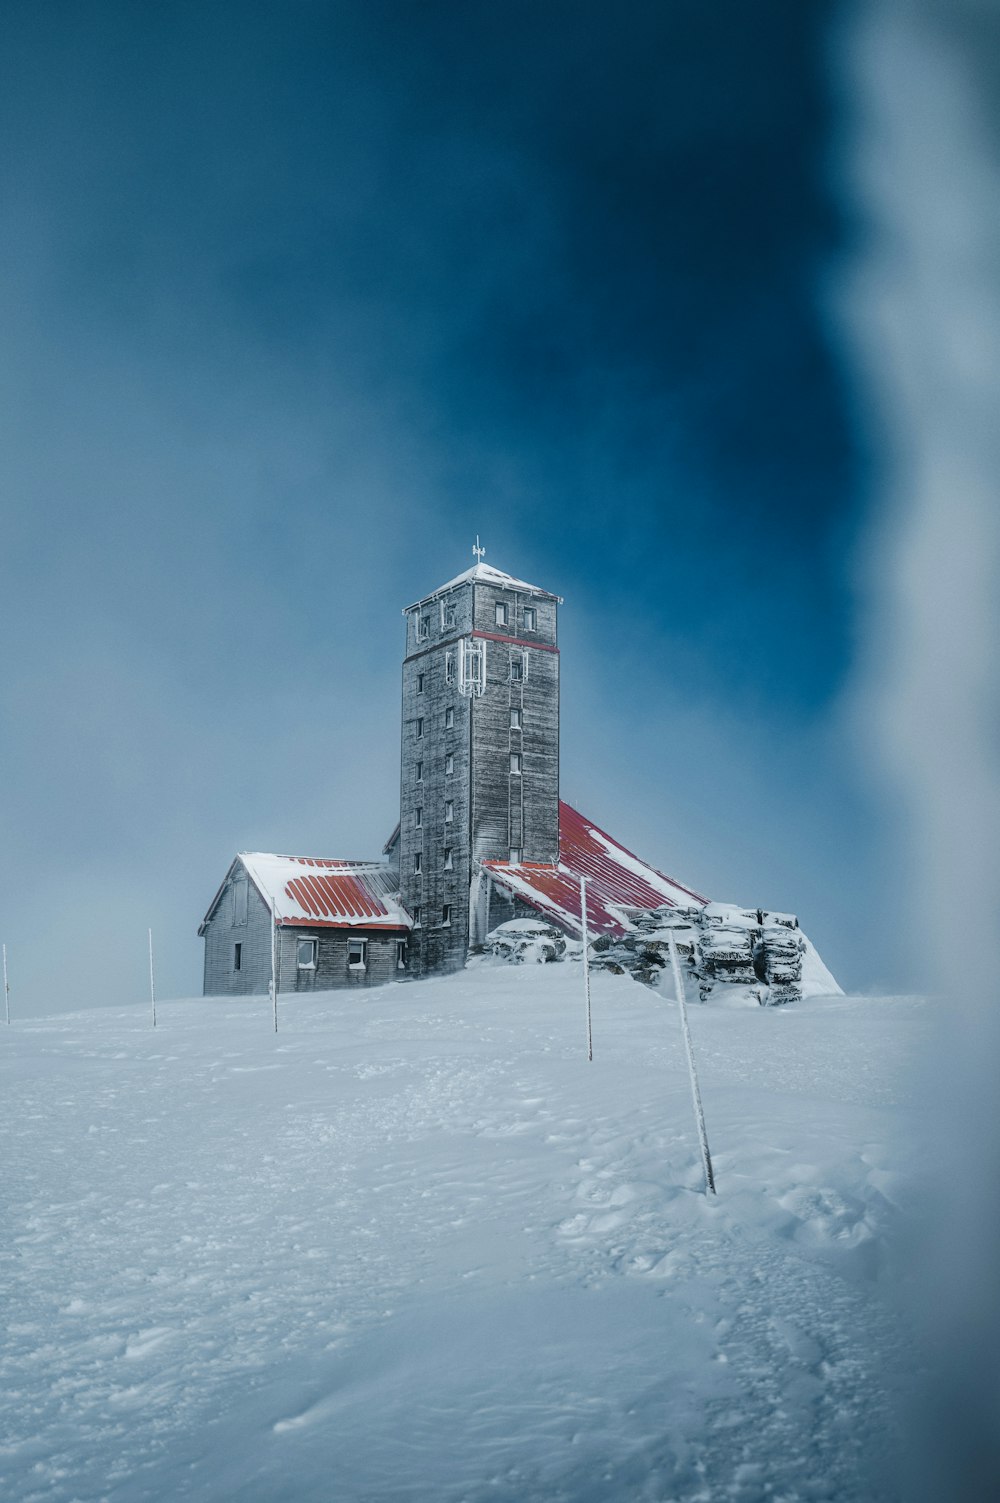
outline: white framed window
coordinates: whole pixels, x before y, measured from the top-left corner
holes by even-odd
[[[442,910],[442,926],[449,926],[452,924],[453,910],[453,905],[449,904],[444,904]]]
[[[526,654],[519,652],[513,652],[510,657],[510,677],[511,681],[518,682],[522,681],[527,675],[527,663]]]
[[[365,970],[367,963],[368,942],[366,938],[350,938],[348,945],[348,967],[354,970]]]
[[[422,641],[429,639],[430,629],[430,618],[429,614],[421,614],[418,619],[417,630],[417,638]]]
[[[495,621],[497,626],[506,626],[508,623],[508,605],[504,602],[497,602],[495,608]]]
[[[523,710],[519,707],[512,707],[510,711],[510,728],[516,730],[522,730],[523,726]]]
[[[414,905],[412,912],[413,914],[413,928],[421,928],[421,905]]]
[[[455,715],[453,707],[446,708],[445,717],[445,728],[448,729],[454,728],[455,722]]]
[[[511,846],[509,852],[509,862],[512,864],[519,864],[522,859],[522,849],[519,847]]]
[[[242,968],[242,942],[236,942],[234,945],[234,950],[233,971],[240,971]]]
[[[481,696],[484,692],[486,676],[485,645],[482,641],[468,640],[462,643],[459,670],[459,693],[466,697]]]
[[[521,753],[510,753],[510,774],[521,774],[522,770],[522,757]]]
[[[407,945],[405,939],[396,939],[396,968],[401,970],[406,968],[407,960]]]
[[[447,753],[445,760],[445,773],[447,777],[454,774],[454,753]]]
[[[414,812],[415,828],[422,828],[422,814],[423,812],[422,807],[417,807]]]
[[[415,721],[415,734],[418,739],[423,737],[424,731],[424,721],[422,717],[418,717]]]
[[[445,655],[445,677],[446,683],[450,685],[455,683],[456,679],[456,655],[454,650],[448,650]]]
[[[444,816],[445,822],[451,822],[454,818],[454,804],[453,800],[447,800],[445,803],[445,812]]]
[[[423,780],[423,764],[422,760],[418,760],[415,764],[415,781],[420,782]]]
[[[298,939],[296,945],[296,961],[298,970],[315,969],[317,964],[318,940],[314,938]]]
[[[456,624],[456,615],[457,609],[455,601],[443,602],[441,606],[441,613],[442,627],[446,629],[453,628]]]
[[[537,615],[536,608],[526,606],[523,610],[522,620],[524,629],[530,631],[535,631],[537,627]]]
[[[422,852],[417,850],[414,854],[414,873],[418,875],[422,873]]]
[[[444,849],[443,870],[453,870],[453,848],[448,847]]]
[[[425,685],[426,675],[424,671],[417,674],[416,689],[418,693],[423,693],[425,689]]]

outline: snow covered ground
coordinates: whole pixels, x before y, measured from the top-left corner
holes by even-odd
[[[918,1148],[907,1074],[931,1013],[918,999],[816,998],[788,1008],[690,1008],[719,1198],[704,1197],[676,1006],[623,977],[594,976],[594,1063],[587,1064],[579,965],[483,966],[454,977],[374,991],[283,1000],[277,1037],[265,1000],[161,1003],[155,1033],[144,1010],[110,1008],[16,1023],[0,1035],[0,1117],[7,1201],[0,1251],[6,1332],[0,1362],[0,1495],[10,1503],[161,1499],[564,1501],[890,1499],[895,1400],[912,1359],[893,1301],[893,1247],[913,1191]]]

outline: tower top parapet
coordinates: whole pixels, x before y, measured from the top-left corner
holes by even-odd
[[[467,583],[480,583],[503,589],[507,589],[554,601],[560,604],[564,603],[562,597],[514,577],[479,560],[476,564],[428,594],[403,609],[405,613],[436,599],[442,595]]]

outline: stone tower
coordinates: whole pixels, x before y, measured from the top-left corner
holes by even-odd
[[[410,949],[410,971],[415,975],[461,967],[476,933],[479,862],[484,859],[554,864],[559,861],[559,661],[556,614],[561,598],[485,565],[480,559],[472,568],[406,609],[406,646],[402,677],[400,879],[402,902],[415,920]]]

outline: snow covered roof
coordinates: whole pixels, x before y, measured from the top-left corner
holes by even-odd
[[[404,612],[429,602],[452,589],[468,582],[480,582],[523,592],[562,603],[562,597],[523,581],[479,561],[472,567],[413,604],[405,608]]]
[[[400,903],[397,891],[398,877],[391,867],[377,863],[285,856],[260,852],[240,854],[238,858],[281,927],[376,928],[404,933],[412,927],[412,919]]]
[[[565,802],[560,802],[560,860],[558,866],[526,863],[483,861],[493,880],[572,932],[581,933],[580,876],[587,877],[588,930],[592,933],[623,934],[630,927],[622,912],[625,908],[704,905],[709,900],[642,861]]]

